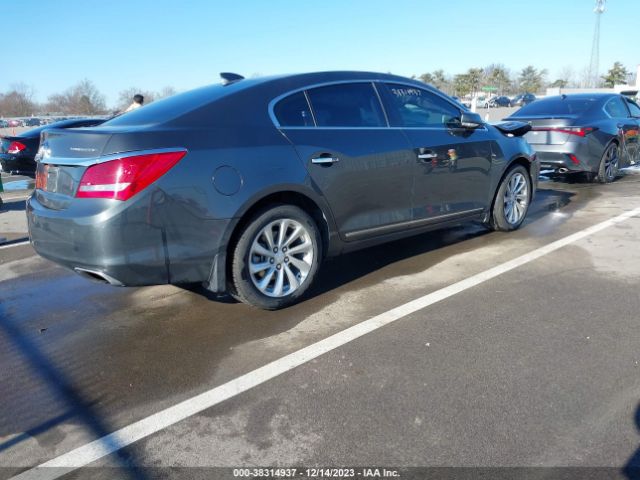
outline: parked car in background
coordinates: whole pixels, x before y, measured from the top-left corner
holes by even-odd
[[[640,107],[626,96],[610,93],[591,93],[555,96],[541,99],[520,109],[505,120],[515,120],[529,123],[533,129],[524,136],[536,151],[543,169],[551,169],[560,173],[573,173],[582,172],[588,176],[590,180],[603,183],[610,182],[615,178],[620,168],[640,161]]]
[[[524,93],[526,94],[522,94],[518,95],[511,100],[511,106],[522,106],[527,105],[535,101],[537,97],[533,94],[529,93]]]
[[[16,119],[10,119],[12,120],[8,120],[8,127],[19,127],[24,126],[22,120]]]
[[[511,107],[511,100],[506,96],[494,96],[489,98],[484,101],[482,106],[486,109],[490,108],[503,107]]]
[[[41,132],[48,128],[58,128],[62,129],[71,128],[89,127],[98,125],[104,122],[104,119],[87,118],[83,119],[63,121],[26,131],[19,135],[0,137],[0,166],[3,171],[31,175],[35,175],[36,165],[34,158],[39,148],[40,138]]]
[[[41,125],[41,121],[39,118],[33,117],[24,120],[24,126],[31,127],[35,126],[39,126]]]
[[[9,125],[7,121],[6,120],[0,119],[0,128],[7,128]]]
[[[32,246],[41,255],[88,277],[117,285],[181,284],[199,282],[213,292],[228,292],[236,299],[264,309],[278,309],[297,302],[314,281],[323,258],[474,219],[496,230],[515,230],[522,224],[536,188],[539,168],[534,152],[521,136],[531,127],[514,121],[497,127],[484,123],[479,115],[466,111],[445,95],[424,83],[393,75],[361,72],[327,72],[249,79],[226,74],[227,84],[205,87],[160,100],[89,129],[49,129],[44,131],[34,193],[26,204]]]

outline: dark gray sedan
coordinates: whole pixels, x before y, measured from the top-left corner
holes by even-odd
[[[523,107],[507,119],[527,122],[532,126],[532,130],[526,134],[526,138],[536,151],[543,169],[551,169],[561,173],[570,173],[583,172],[592,180],[604,183],[612,181],[617,175],[619,168],[638,162],[640,154],[639,145],[640,107],[629,99],[619,94],[607,93],[590,93],[555,96],[542,99]]]
[[[242,301],[264,309],[277,309],[297,301],[312,284],[323,258],[465,221],[478,221],[495,230],[509,231],[521,226],[536,188],[539,165],[529,144],[520,137],[531,127],[515,122],[497,126],[489,125],[442,93],[419,82],[391,75],[357,72],[330,72],[252,79],[226,74],[224,84],[205,87],[159,101],[90,129],[46,130],[38,157],[36,190],[26,204],[31,242],[38,253],[85,276],[115,285],[183,284],[201,281],[212,292],[227,292]]]

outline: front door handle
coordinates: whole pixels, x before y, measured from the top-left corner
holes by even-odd
[[[436,159],[438,156],[438,154],[433,152],[429,152],[425,153],[422,153],[418,154],[418,158],[422,160],[427,160]]]
[[[313,164],[328,165],[339,162],[339,158],[335,157],[315,157],[317,158],[312,158],[311,161]]]

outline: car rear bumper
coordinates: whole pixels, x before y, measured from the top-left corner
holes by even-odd
[[[592,155],[587,144],[572,142],[568,142],[561,145],[532,145],[536,152],[542,170],[552,170],[564,172],[597,172],[600,158],[596,156]]]
[[[215,258],[226,251],[226,245],[223,241],[231,225],[231,219],[200,219],[196,228],[186,226],[182,220],[192,221],[179,205],[163,204],[162,209],[152,212],[148,202],[144,198],[129,208],[121,208],[116,211],[84,216],[72,215],[63,210],[55,210],[44,207],[38,200],[37,193],[27,200],[26,210],[31,244],[38,254],[84,276],[107,282],[114,285],[133,286],[209,282]]]
[[[36,167],[35,161],[32,158],[22,157],[15,155],[3,153],[4,154],[0,154],[0,166],[2,167],[2,171],[29,174],[34,175]]]

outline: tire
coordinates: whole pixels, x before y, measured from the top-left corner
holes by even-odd
[[[510,231],[518,229],[526,217],[531,200],[532,188],[530,176],[526,168],[521,165],[515,165],[507,170],[502,179],[498,188],[495,196],[488,226],[492,229],[498,231]]]
[[[610,143],[604,150],[600,163],[597,175],[593,177],[595,182],[603,184],[612,182],[618,174],[619,164],[619,149],[617,143]]]
[[[253,216],[242,230],[232,251],[231,268],[228,291],[237,300],[261,309],[274,310],[286,307],[295,303],[301,298],[315,279],[322,257],[320,232],[315,222],[304,210],[292,205],[276,205],[258,212]],[[281,230],[285,232],[284,238],[280,236]]]

